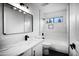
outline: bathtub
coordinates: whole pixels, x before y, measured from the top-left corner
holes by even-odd
[[[68,43],[64,41],[54,40],[48,39],[50,40],[45,40],[43,43],[43,45],[47,45],[45,46],[49,47],[54,50],[57,51],[64,53],[68,53]]]

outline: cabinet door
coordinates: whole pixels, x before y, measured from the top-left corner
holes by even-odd
[[[23,55],[21,56],[31,56],[31,49],[30,49],[26,51],[25,51]]]
[[[38,56],[42,56],[42,44],[40,44],[36,46],[33,48],[33,55]]]

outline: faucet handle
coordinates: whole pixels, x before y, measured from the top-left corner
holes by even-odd
[[[42,33],[42,36],[44,36],[44,33]]]
[[[28,40],[26,39],[30,37],[27,35],[25,35],[25,40]]]

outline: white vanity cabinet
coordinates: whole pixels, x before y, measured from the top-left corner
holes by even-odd
[[[16,44],[12,45],[12,47],[10,46],[12,48],[7,49],[9,48],[4,48],[8,50],[3,51],[5,50],[4,49],[0,50],[0,55],[3,56],[42,56],[42,50],[43,50],[42,46],[43,40],[41,39],[35,39],[33,40],[32,40],[28,42],[26,41],[20,42]]]
[[[42,47],[42,43],[41,43],[39,44],[38,44],[32,48],[32,56],[42,56],[42,52],[43,48]]]
[[[39,44],[38,44],[28,50],[21,54],[23,55],[20,56],[42,56],[42,49],[43,51],[42,47],[42,43],[41,43]]]

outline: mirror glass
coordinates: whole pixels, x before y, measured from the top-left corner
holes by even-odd
[[[3,16],[4,20],[4,34],[14,34],[19,33],[32,32],[33,30],[33,16],[32,15],[27,13],[25,14],[22,13],[24,12],[19,12],[19,9],[14,10],[13,8],[14,7],[8,4],[4,4],[4,9],[3,7],[4,13],[3,11],[4,17]]]

